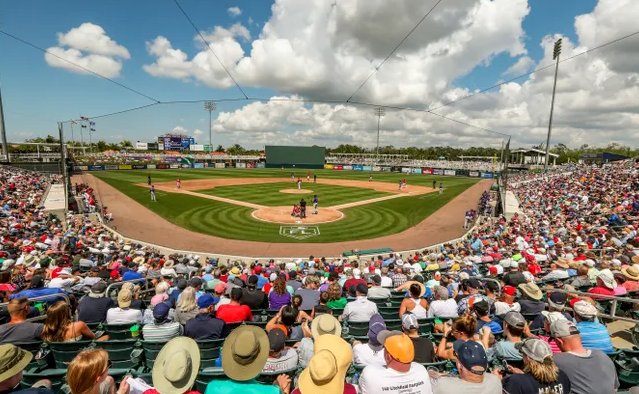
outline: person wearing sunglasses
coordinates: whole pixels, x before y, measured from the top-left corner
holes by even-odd
[[[116,385],[114,379],[108,374],[109,370],[112,366],[112,362],[108,358],[108,353],[103,349],[93,349],[81,352],[75,357],[69,365],[67,375],[67,382],[72,394],[129,394],[129,385],[127,381],[130,375],[123,377],[116,393]]]

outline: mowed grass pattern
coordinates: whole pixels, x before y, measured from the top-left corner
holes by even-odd
[[[199,193],[221,197],[268,206],[291,206],[299,202],[303,197],[308,202],[312,201],[315,194],[319,198],[320,206],[333,206],[352,202],[372,199],[391,195],[391,193],[381,192],[370,189],[303,182],[302,189],[312,190],[312,193],[298,194],[281,193],[280,190],[287,189],[296,189],[297,185],[293,182],[263,183],[262,184],[227,186],[222,186],[211,189],[195,191]]]
[[[169,181],[178,177],[183,180],[196,179],[238,177],[255,177],[266,174],[261,171],[269,171],[271,177],[282,177],[282,170],[148,170],[146,171],[128,171],[96,172],[92,173],[141,204],[173,223],[193,231],[217,236],[223,238],[269,242],[294,243],[298,242],[325,243],[375,238],[400,232],[414,226],[478,181],[470,178],[454,178],[413,175],[407,178],[409,184],[432,185],[432,179],[444,182],[446,189],[443,195],[435,193],[411,197],[405,197],[344,209],[345,218],[337,222],[318,225],[321,235],[300,241],[279,235],[280,224],[268,223],[254,219],[251,215],[252,209],[236,205],[179,193],[158,192],[158,203],[150,203],[148,188],[134,185],[137,183],[146,183],[147,175],[151,174],[154,182]],[[325,178],[335,172],[342,176],[338,179],[367,179],[368,175],[350,172],[326,171]],[[393,182],[400,178],[401,174],[375,174],[375,180]]]

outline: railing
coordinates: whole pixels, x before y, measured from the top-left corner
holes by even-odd
[[[28,302],[40,301],[44,301],[49,302],[53,300],[58,298],[62,298],[69,306],[71,304],[70,299],[67,294],[61,293],[63,294],[54,294],[28,298]],[[31,318],[25,320],[28,321],[38,321],[46,319],[46,314]],[[8,306],[9,302],[0,303],[0,308]]]
[[[111,290],[117,287],[121,287],[122,286],[126,283],[131,283],[144,282],[148,280],[145,278],[138,278],[140,279],[135,279],[126,281],[118,282],[113,283],[108,286],[105,293],[107,294],[107,297],[109,295]]]
[[[572,291],[559,288],[548,289],[547,293],[554,292],[559,292],[564,293],[568,295],[571,294],[581,296],[590,297],[588,298],[596,297],[598,300],[601,299],[612,301],[610,306],[611,310],[610,314],[603,313],[599,312],[596,316],[611,319],[624,321],[634,323],[639,323],[639,319],[632,319],[624,317],[616,316],[616,311],[618,302],[622,302],[635,304],[639,304],[639,299],[627,298],[628,297],[611,296],[600,294],[595,294],[586,292],[576,291]],[[573,309],[565,306],[565,310],[571,310]]]

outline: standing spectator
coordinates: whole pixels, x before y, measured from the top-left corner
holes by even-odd
[[[382,315],[376,314],[371,317],[369,324],[369,329],[367,334],[369,339],[368,343],[363,343],[359,341],[354,341],[352,346],[353,348],[353,363],[357,365],[361,365],[365,366],[370,365],[386,366],[382,344],[377,340],[378,334],[387,329]]]
[[[198,313],[198,306],[197,301],[195,295],[195,289],[191,287],[187,287],[182,293],[178,302],[175,309],[175,321],[182,325],[186,324],[188,320],[195,317]]]
[[[10,319],[9,323],[0,325],[0,343],[18,343],[40,341],[42,333],[43,325],[39,323],[34,323],[26,321],[28,315],[30,310],[29,303],[27,297],[19,297],[11,300],[8,304],[7,308],[10,315]]]
[[[87,323],[100,323],[105,322],[108,310],[115,307],[115,302],[110,297],[106,297],[107,284],[103,281],[99,281],[92,286],[89,294],[80,301],[78,305],[78,319]]]
[[[486,353],[482,345],[475,341],[470,340],[463,342],[456,342],[455,347],[455,353],[457,357],[456,367],[459,372],[459,377],[443,377],[439,379],[437,386],[435,386],[434,394],[465,393],[472,394],[476,393],[487,394],[502,394],[502,386],[500,380],[495,375],[488,373],[488,361]]]
[[[341,319],[343,321],[369,321],[373,315],[378,314],[377,304],[367,299],[367,295],[368,289],[366,285],[360,283],[356,287],[356,300],[349,302],[345,307]]]
[[[142,329],[142,333],[145,340],[156,342],[161,342],[168,341],[178,336],[182,335],[183,331],[181,324],[176,321],[170,321],[169,316],[170,306],[166,303],[163,302],[156,305],[153,310],[153,315],[154,319],[153,322],[144,325]]]
[[[614,349],[612,345],[610,335],[605,325],[594,321],[598,313],[597,308],[588,302],[583,300],[577,300],[571,304],[574,312],[577,330],[581,333],[583,347],[587,349],[598,349],[606,353],[613,353]]]
[[[414,352],[413,343],[408,336],[398,331],[383,331],[378,335],[378,339],[384,348],[384,355],[386,366],[370,365],[364,368],[359,381],[360,391],[361,394],[384,394],[399,391],[393,388],[398,384],[411,388],[412,393],[419,394],[431,394],[432,390],[429,376],[425,368],[420,364],[414,363]]]
[[[194,318],[187,321],[185,327],[184,335],[198,341],[203,340],[208,340],[222,338],[226,338],[231,331],[224,321],[213,316],[215,309],[216,298],[209,294],[205,294],[197,300],[199,312]]]
[[[573,323],[563,319],[559,319],[551,324],[550,329],[551,336],[563,353],[554,353],[554,361],[558,368],[566,373],[570,381],[571,387],[571,394],[614,393],[620,387],[615,366],[609,357],[599,349],[587,349],[583,347],[579,330]]]
[[[132,293],[127,289],[122,289],[118,294],[117,300],[118,302],[118,307],[109,309],[108,311],[106,320],[107,324],[126,324],[143,323],[143,316],[140,310],[130,308],[132,300]]]
[[[273,287],[268,297],[269,301],[269,310],[280,310],[284,306],[290,304],[291,300],[291,294],[286,290],[287,283],[283,277],[278,277],[273,284]]]
[[[251,321],[253,317],[250,308],[246,305],[241,305],[241,301],[243,292],[241,288],[237,287],[232,289],[231,292],[230,303],[219,307],[216,314],[218,318],[223,320],[227,323],[235,323],[245,321]]]
[[[423,363],[431,363],[435,361],[435,348],[431,339],[425,336],[423,337],[419,336],[418,332],[419,326],[416,316],[411,313],[405,313],[402,317],[402,331],[410,338],[413,343],[415,355],[414,362],[422,364]]]

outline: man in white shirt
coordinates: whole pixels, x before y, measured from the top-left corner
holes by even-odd
[[[387,288],[389,288],[393,286],[392,280],[388,275],[388,267],[382,267],[381,270],[381,286]]]
[[[413,343],[409,337],[401,332],[385,330],[378,334],[378,340],[382,345],[386,366],[372,364],[363,369],[359,382],[360,394],[398,394],[408,392],[406,388],[410,388],[410,394],[432,394],[432,390],[429,376],[424,366],[414,362],[414,348]]]
[[[281,373],[298,367],[298,353],[295,349],[285,346],[286,335],[282,329],[278,328],[274,328],[268,332],[268,336],[270,348],[269,355],[265,365],[262,370],[263,373]]]
[[[122,289],[118,294],[118,307],[107,310],[106,324],[131,324],[143,322],[143,316],[141,311],[136,309],[130,309],[132,298],[132,292],[126,289]]]
[[[386,366],[382,344],[376,339],[380,332],[386,330],[386,325],[381,315],[377,314],[372,317],[370,321],[368,333],[369,343],[364,343],[357,341],[353,341],[353,363],[357,365],[362,365],[364,366],[373,365]]]
[[[373,275],[371,279],[373,286],[368,290],[367,299],[386,299],[390,298],[391,294],[389,289],[381,287],[382,278],[377,275]]]
[[[457,304],[454,299],[449,299],[449,293],[448,288],[441,286],[434,287],[435,300],[430,305],[427,316],[430,318],[435,317],[457,317],[458,315]]]
[[[71,292],[71,288],[77,283],[80,282],[81,278],[73,275],[70,267],[65,267],[60,271],[59,276],[55,278],[50,281],[47,287],[50,288],[59,288],[67,292]]]
[[[368,289],[364,283],[359,283],[356,287],[356,300],[347,303],[341,316],[341,321],[370,321],[372,316],[378,313],[377,305],[373,302],[367,299]]]
[[[566,279],[570,277],[567,271],[568,266],[565,262],[561,260],[557,260],[557,261],[551,264],[550,269],[551,267],[551,272],[544,276],[543,280]]]

